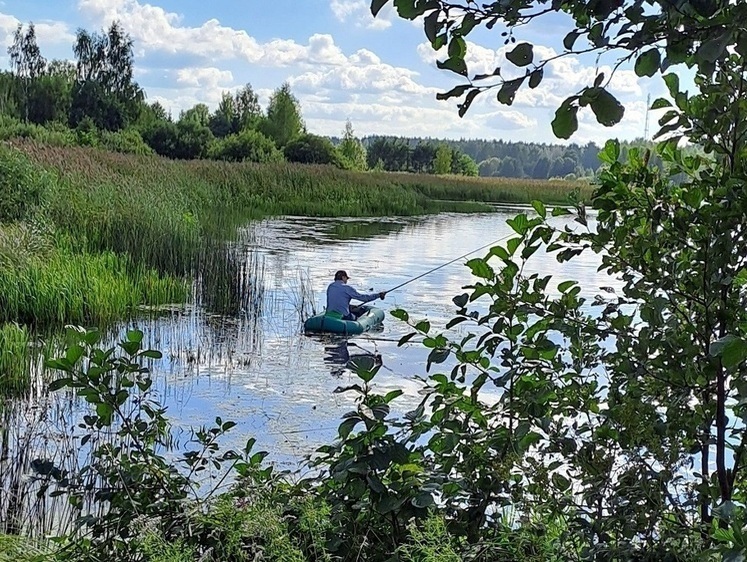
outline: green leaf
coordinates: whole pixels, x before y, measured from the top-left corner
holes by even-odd
[[[418,508],[426,508],[431,506],[435,504],[435,500],[431,494],[426,492],[420,492],[416,497],[412,499],[412,505]]]
[[[578,128],[578,121],[577,117],[578,107],[570,104],[568,99],[556,110],[555,116],[551,124],[555,136],[559,138],[568,139],[575,133]]]
[[[728,335],[711,344],[709,351],[712,356],[720,356],[723,365],[727,368],[732,368],[737,366],[747,359],[747,341],[733,335]]]
[[[375,18],[379,12],[390,0],[372,0],[370,7],[371,13]]]
[[[143,332],[139,330],[130,330],[129,332],[128,330],[126,337],[127,341],[135,342],[136,343],[141,343],[143,339]]]
[[[525,214],[520,214],[506,221],[506,222],[516,233],[520,235],[524,235],[527,231],[529,227],[529,222]]]
[[[637,76],[643,76],[652,77],[659,69],[661,60],[659,50],[655,48],[653,48],[641,54],[637,59],[635,63],[634,69]]]
[[[605,88],[593,88],[588,92],[591,97],[590,104],[598,122],[605,126],[611,126],[619,123],[623,116],[625,110],[623,105],[611,94]]]
[[[671,107],[672,105],[670,101],[664,98],[658,98],[652,103],[651,108],[652,110],[665,108],[666,107]]]
[[[402,337],[398,342],[398,346],[402,346],[403,345],[410,341],[413,337],[417,335],[417,333],[416,332],[412,332]]]
[[[508,240],[506,245],[510,256],[512,256],[515,254],[516,250],[519,246],[521,244],[522,240],[520,237],[516,237]]]
[[[472,86],[468,84],[466,85],[460,85],[453,88],[447,92],[443,93],[436,93],[436,100],[445,100],[449,99],[453,97],[459,97],[472,87]]]
[[[576,285],[576,281],[570,280],[562,282],[558,286],[558,288],[559,292],[563,293],[567,292],[570,288]]]
[[[403,390],[399,389],[396,389],[391,391],[384,396],[384,400],[387,404],[390,403],[390,402],[403,394]]]
[[[542,219],[546,218],[547,213],[545,205],[540,201],[538,200],[533,200],[531,204],[537,213]]]
[[[471,105],[476,96],[480,93],[479,89],[475,88],[468,93],[463,103],[458,105],[458,113],[460,117],[464,116]]]
[[[358,416],[354,418],[349,418],[342,422],[338,428],[338,433],[341,439],[346,439],[350,434],[354,428],[361,420]]]
[[[448,56],[451,58],[458,58],[463,59],[467,51],[466,41],[461,36],[453,36],[449,43],[448,50]]]
[[[673,73],[669,73],[671,74],[664,75],[663,79],[668,88],[671,97],[675,98],[679,92],[679,79],[677,75]]]
[[[409,320],[409,315],[405,310],[401,309],[395,309],[390,312],[390,313],[393,317],[406,322]]]
[[[619,142],[615,139],[611,139],[606,142],[604,148],[598,154],[598,158],[603,162],[607,164],[611,165],[618,161],[620,156],[620,147]]]
[[[452,302],[459,308],[464,308],[469,301],[469,296],[467,293],[463,293],[463,294],[456,296],[452,299]]]
[[[533,61],[533,45],[527,42],[523,42],[516,45],[513,50],[507,53],[506,57],[510,62],[519,67],[527,66],[529,64]]]
[[[731,39],[731,34],[728,32],[722,32],[722,33],[714,36],[703,42],[697,50],[697,57],[709,63],[713,63],[723,55]]]
[[[500,246],[495,246],[490,249],[490,254],[497,256],[500,260],[506,261],[510,259],[510,257],[506,249]]]
[[[571,482],[568,478],[556,472],[551,477],[552,481],[556,488],[563,492],[569,490]]]
[[[80,358],[83,354],[84,350],[80,345],[72,345],[66,349],[65,359],[72,365],[76,363]]]
[[[501,104],[510,105],[514,102],[515,95],[521,85],[524,81],[526,77],[521,77],[516,79],[505,81],[502,85],[497,95],[497,99]]]
[[[394,5],[397,10],[399,16],[406,19],[413,19],[417,16],[416,0],[394,0]]]
[[[439,69],[445,69],[461,75],[466,77],[468,74],[468,70],[465,62],[463,58],[450,57],[444,61],[437,61],[436,64]]]
[[[65,387],[69,386],[72,382],[72,378],[61,378],[53,381],[49,384],[48,388],[51,393]]]
[[[426,320],[422,320],[416,324],[415,329],[421,332],[425,332],[427,333],[430,329],[430,322]]]
[[[581,35],[581,31],[572,31],[567,34],[563,40],[563,44],[566,50],[572,50],[576,40]]]
[[[427,359],[427,365],[426,370],[430,370],[431,365],[435,363],[438,364],[443,363],[448,357],[450,353],[448,349],[440,349],[436,348],[431,351]]]
[[[153,359],[161,359],[163,356],[161,352],[156,350],[148,349],[149,350],[144,350],[141,354],[141,356]]]
[[[480,258],[476,258],[469,260],[466,264],[471,270],[473,275],[480,278],[486,279],[490,279],[494,278],[495,274],[493,270],[486,262],[486,261]]]
[[[426,36],[434,48],[437,41],[437,37],[439,29],[438,21],[440,13],[437,9],[430,14],[424,18],[424,31]]]
[[[531,73],[529,79],[529,87],[533,89],[537,87],[541,82],[543,78],[544,68],[538,68]]]

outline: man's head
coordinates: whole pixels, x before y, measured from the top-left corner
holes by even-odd
[[[346,284],[349,277],[345,270],[340,270],[335,273],[335,278],[334,276],[335,281],[342,281]]]

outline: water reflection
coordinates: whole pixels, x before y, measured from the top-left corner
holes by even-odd
[[[397,413],[416,407],[429,349],[415,342],[398,348],[397,341],[411,329],[388,314],[393,308],[405,308],[413,319],[428,319],[436,329],[442,329],[455,312],[452,297],[463,292],[463,287],[475,281],[466,267],[456,262],[387,295],[376,304],[387,312],[381,331],[343,339],[303,336],[303,318],[324,306],[324,291],[337,269],[347,269],[359,289],[387,290],[471,250],[512,234],[505,221],[517,213],[514,208],[495,213],[472,216],[452,214],[402,219],[315,219],[299,217],[260,221],[247,226],[229,248],[202,256],[206,270],[195,287],[195,305],[166,308],[118,327],[111,336],[112,345],[130,327],[143,329],[148,346],[163,351],[163,358],[151,363],[157,395],[165,404],[177,431],[213,422],[216,415],[238,423],[223,443],[223,447],[241,447],[249,436],[257,437],[257,448],[270,451],[270,460],[293,469],[313,450],[335,438],[340,417],[354,405],[353,395],[333,392],[338,387],[358,382],[354,369],[381,366],[373,385],[378,393],[401,388],[405,393],[392,404]],[[619,288],[620,283],[597,271],[599,258],[590,252],[562,265],[553,256],[536,253],[526,271],[554,275],[550,288],[567,279],[578,279],[590,304],[601,287]],[[42,391],[3,410],[3,427],[27,427],[30,414],[51,420],[61,412],[66,416],[52,421],[64,432],[75,425],[71,402],[62,407],[63,393],[46,397]],[[0,479],[21,473],[8,471],[8,459],[22,436],[0,431]],[[560,218],[558,225],[580,226]],[[52,434],[46,428],[37,435]],[[0,512],[9,509],[0,502]]]
[[[382,354],[369,351],[361,347],[354,342],[350,342],[346,339],[331,344],[324,347],[324,360],[330,367],[330,373],[333,377],[340,378],[347,371],[357,372],[360,371],[372,371],[375,367],[379,367],[383,366]]]

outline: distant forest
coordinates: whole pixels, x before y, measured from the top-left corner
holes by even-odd
[[[173,117],[158,103],[149,103],[145,92],[133,79],[133,41],[118,23],[113,23],[109,29],[97,34],[79,29],[73,47],[74,61],[45,59],[37,44],[34,25],[19,26],[9,49],[10,70],[0,72],[0,140],[18,137],[32,137],[47,143],[98,146],[111,150],[145,154],[154,153],[171,158],[264,162],[286,161],[315,164],[328,164],[346,169],[540,179],[555,178],[574,179],[594,176],[600,164],[597,156],[600,148],[593,143],[560,145],[492,140],[451,140],[381,136],[355,137],[352,122],[347,122],[341,137],[327,137],[309,132],[303,118],[300,104],[287,83],[275,90],[266,108],[260,107],[257,95],[249,83],[235,91],[223,92],[221,101],[214,110],[201,103]]]
[[[598,155],[601,148],[593,143],[582,145],[573,144],[563,145],[474,139],[450,140],[392,137],[368,136],[361,139],[364,146],[368,148],[373,144],[384,139],[404,144],[413,150],[419,145],[424,144],[436,145],[444,143],[453,149],[468,156],[477,163],[480,176],[489,176],[544,179],[551,178],[564,178],[570,175],[578,177],[592,177],[600,166]],[[642,145],[642,140],[632,144]]]

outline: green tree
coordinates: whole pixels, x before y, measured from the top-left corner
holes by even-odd
[[[221,99],[216,110],[210,118],[209,126],[215,137],[222,138],[238,132],[238,118],[236,110],[235,99],[227,92],[223,92]]]
[[[45,73],[47,61],[42,55],[37,44],[34,24],[30,23],[25,33],[23,31],[23,26],[19,24],[14,34],[13,42],[7,49],[10,60],[11,70],[20,81],[23,98],[23,117],[28,122],[31,109],[30,91],[32,83]]]
[[[292,140],[300,136],[305,127],[301,116],[300,105],[297,98],[292,94],[289,83],[285,83],[272,94],[267,110],[266,118],[260,123],[260,131],[273,140],[278,148],[283,148]]]
[[[450,173],[452,168],[452,158],[453,154],[451,148],[444,144],[440,144],[436,147],[433,165],[434,173],[440,175]]]
[[[367,168],[366,149],[355,135],[352,124],[348,119],[343,134],[343,138],[338,148],[341,164],[345,169],[358,170],[364,170]]]
[[[180,114],[180,121],[189,120],[198,123],[199,125],[207,127],[210,121],[210,111],[207,105],[200,103]]]
[[[411,158],[411,151],[408,145],[404,140],[397,138],[385,138],[381,137],[376,139],[367,147],[367,159],[368,167],[372,169],[379,167],[379,160],[384,170],[391,171],[404,171],[408,170]]]
[[[78,30],[73,50],[77,59],[76,64],[77,81],[73,93],[70,121],[71,126],[75,126],[85,116],[91,117],[99,129],[118,130],[137,120],[144,96],[142,90],[133,80],[133,43],[131,38],[117,22],[113,22],[108,30],[101,34],[88,32],[82,29]],[[111,111],[116,111],[116,116],[107,115]]]
[[[285,147],[284,154],[287,160],[291,162],[310,164],[333,164],[339,166],[341,165],[338,153],[331,141],[326,138],[311,134],[306,133],[289,142]]]
[[[496,72],[499,102],[511,104],[519,87],[539,85],[547,61],[536,61],[532,44],[515,39],[531,21],[561,11],[571,17],[562,57],[590,51],[619,51],[621,61],[632,60],[638,76],[663,75],[670,96],[653,101],[652,107],[668,111],[661,117],[656,150],[664,169],[652,164],[650,149],[629,148],[624,162],[620,143],[609,141],[600,155],[604,165],[592,203],[597,212],[592,228],[584,204],[575,204],[577,229],[554,225],[544,204],[534,202],[535,217],[521,214],[507,222],[517,236],[467,264],[479,281],[455,299],[459,314],[448,326],[475,321],[475,334],[455,343],[431,331],[429,323],[413,324],[430,346],[429,366],[444,362],[452,352],[458,363],[449,376],[433,375],[428,400],[435,405],[433,418],[414,431],[431,439],[423,456],[434,460],[432,481],[460,482],[456,487],[441,487],[440,501],[454,508],[453,530],[462,527],[470,542],[477,542],[502,507],[563,519],[574,557],[589,560],[693,560],[721,554],[723,561],[742,560],[747,552],[743,537],[747,403],[747,238],[744,234],[747,180],[747,99],[744,95],[747,61],[743,22],[747,14],[745,2],[684,2],[673,4],[568,2],[542,5],[516,1],[489,3],[400,0],[395,4],[401,17],[425,16],[425,32],[434,47],[448,46],[448,58],[439,65],[467,77],[465,37],[476,27],[504,24],[509,63],[527,71],[515,79]],[[620,281],[620,289],[605,287],[590,303],[573,279],[549,286],[553,278],[530,272],[527,263],[542,248],[563,263],[589,251],[598,252],[602,270]],[[624,111],[599,75],[592,84],[562,102],[552,123],[556,135],[567,138],[577,129],[577,111],[589,107],[603,126],[618,123]],[[494,86],[461,85],[442,97],[466,96],[459,112],[463,114],[478,92]],[[674,66],[684,63],[694,72],[695,94],[683,91]],[[477,399],[489,380],[501,390],[495,407]],[[683,137],[702,148],[704,154],[690,154],[677,146]],[[462,433],[443,446],[449,433],[457,426]],[[488,301],[477,311],[471,303],[480,298]],[[372,10],[376,13],[387,1],[373,1]],[[589,45],[575,46],[582,36]]]
[[[254,91],[250,83],[248,83],[236,92],[234,99],[235,114],[238,121],[238,130],[248,129],[246,128],[256,129],[263,118],[262,110],[258,100],[258,96]]]
[[[412,167],[415,172],[424,173],[433,173],[433,162],[435,158],[436,150],[436,146],[430,142],[419,142],[414,149],[412,155]]]
[[[452,160],[452,172],[459,175],[472,176],[478,176],[479,170],[477,165],[473,159],[468,155],[454,150]]]

